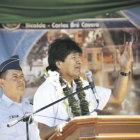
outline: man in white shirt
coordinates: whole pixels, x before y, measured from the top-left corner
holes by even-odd
[[[69,38],[61,38],[55,40],[50,46],[48,53],[48,63],[49,65],[46,70],[47,70],[46,77],[47,75],[46,81],[40,86],[35,94],[34,99],[34,111],[35,111],[53,102],[74,92],[88,85],[88,82],[84,80],[80,77],[81,61],[80,55],[82,54],[82,49],[78,45],[78,44]],[[102,110],[108,102],[113,103],[118,103],[122,102],[124,98],[125,92],[127,88],[128,77],[130,73],[131,62],[132,52],[132,42],[126,44],[125,49],[122,55],[118,52],[118,56],[121,69],[118,79],[115,86],[113,90],[108,89],[98,86],[95,87],[97,91],[99,103],[98,104],[96,100],[91,89],[86,90],[82,91],[78,94],[62,101],[54,105],[35,114],[35,120],[40,123],[46,125],[50,127],[54,127],[64,122],[68,121],[72,118],[77,116],[86,115],[97,114],[96,109]]]
[[[26,132],[27,127],[26,126],[26,122],[21,121],[14,125],[10,127],[9,127],[6,125],[16,120],[18,120],[22,118],[25,114],[33,111],[32,105],[30,104],[28,100],[22,97],[25,87],[25,82],[23,73],[21,68],[19,64],[19,57],[16,55],[10,58],[2,63],[0,66],[0,86],[2,89],[3,90],[3,94],[1,98],[0,99],[0,140],[27,140],[27,134],[29,134],[28,136],[28,140],[40,140],[39,131],[37,127],[37,124],[34,123],[30,124],[27,125],[29,130]]]

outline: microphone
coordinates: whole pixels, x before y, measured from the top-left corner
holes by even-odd
[[[15,120],[7,124],[7,127],[10,127],[17,124],[17,123],[21,121],[26,122],[28,121],[30,124],[33,122],[32,115],[34,114],[30,112],[26,112],[24,116],[18,120]]]
[[[32,121],[32,116],[37,113],[55,104],[63,100],[65,100],[65,99],[75,95],[76,94],[84,90],[86,90],[90,88],[89,84],[88,86],[86,86],[81,89],[80,89],[77,91],[64,97],[57,100],[39,109],[32,113],[28,112],[26,112],[26,113],[23,117],[18,120],[14,120],[13,122],[7,124],[7,127],[10,127],[16,124],[21,121],[27,122],[28,121],[30,123],[32,123],[33,119]]]
[[[92,72],[90,70],[86,70],[85,73],[85,75],[89,83],[89,84],[91,87],[93,93],[97,102],[98,104],[99,102],[99,101],[98,97],[94,83],[93,79],[92,78]]]
[[[7,124],[7,127],[10,127],[18,123],[20,121],[16,120],[14,121],[13,121]]]

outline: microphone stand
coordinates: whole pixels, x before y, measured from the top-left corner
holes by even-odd
[[[84,90],[91,88],[91,85],[89,85],[75,92],[64,97],[58,100],[56,100],[56,101],[49,104],[35,111],[33,114],[35,114],[53,105],[61,101],[74,95]]]
[[[8,127],[10,127],[16,124],[21,121],[27,122],[26,123],[26,128],[27,136],[27,140],[29,140],[29,135],[28,126],[29,120],[31,117],[33,115],[51,106],[61,101],[74,95],[79,93],[80,92],[84,90],[86,90],[90,88],[93,88],[91,87],[93,86],[89,85],[85,87],[81,89],[80,89],[77,91],[62,98],[58,100],[56,100],[56,101],[49,104],[39,109],[32,113],[28,113],[23,116],[23,117],[18,120],[16,120],[12,122],[7,124]]]
[[[27,120],[26,122],[26,128],[27,140],[29,140],[29,125]]]

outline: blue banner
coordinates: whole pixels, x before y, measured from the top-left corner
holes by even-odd
[[[59,23],[33,24],[25,23],[27,24],[0,24],[0,64],[6,59],[16,54],[18,54],[20,58],[20,62],[25,76],[26,88],[24,96],[28,97],[32,101],[34,94],[36,90],[41,84],[45,80],[44,75],[44,71],[47,65],[48,49],[50,43],[55,39],[59,37],[65,36],[69,36],[79,44],[83,50],[83,57],[82,59],[83,63],[82,68],[82,72],[87,69],[91,69],[94,74],[94,78],[95,84],[110,88],[114,85],[114,81],[117,77],[119,69],[119,67],[115,58],[116,50],[118,49],[123,52],[124,45],[126,41],[133,41],[133,59],[132,72],[131,87],[129,88],[124,101],[122,104],[122,108],[111,106],[107,108],[112,108],[113,112],[119,114],[135,114],[140,112],[138,111],[139,105],[139,95],[140,91],[139,87],[140,67],[140,30],[138,29],[126,19],[96,19],[94,20],[83,20]],[[80,74],[83,76],[83,73]]]

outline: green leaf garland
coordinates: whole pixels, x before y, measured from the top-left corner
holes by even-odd
[[[85,93],[86,92],[82,91],[78,93],[78,97],[80,101],[80,105],[79,107],[78,100],[73,96],[69,97],[68,100],[69,106],[71,107],[71,111],[73,114],[73,116],[77,116],[90,114],[89,113],[88,103],[85,99]],[[60,79],[61,86],[67,85],[63,88],[64,95],[66,96],[73,93],[71,92],[73,91],[72,88],[71,89],[61,76]],[[80,78],[77,78],[74,80],[76,84],[76,89],[77,91],[81,89],[82,89],[82,82]]]

